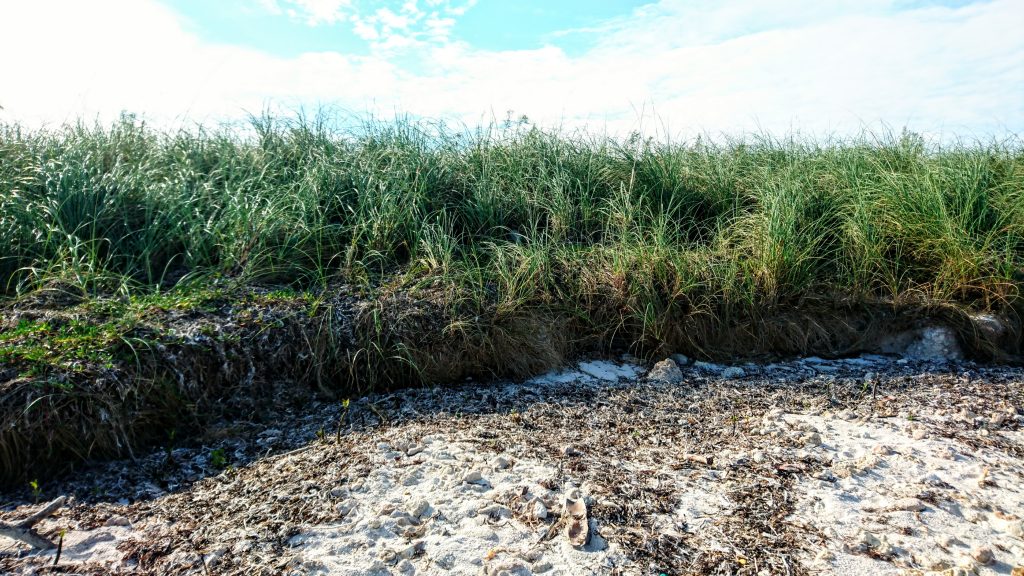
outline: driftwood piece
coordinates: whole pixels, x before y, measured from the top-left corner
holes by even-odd
[[[60,496],[44,506],[39,510],[24,520],[15,524],[0,523],[0,535],[8,537],[28,544],[36,549],[45,550],[56,548],[56,544],[36,532],[33,527],[42,520],[49,516],[66,504],[68,500],[66,496]]]

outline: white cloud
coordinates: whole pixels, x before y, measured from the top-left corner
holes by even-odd
[[[0,119],[56,123],[81,116],[111,118],[123,109],[142,113],[158,122],[231,118],[274,102],[285,107],[334,103],[352,111],[399,112],[458,119],[471,124],[514,110],[544,124],[588,125],[621,133],[636,128],[640,110],[652,111],[675,133],[800,129],[806,132],[850,132],[880,122],[926,131],[980,135],[1024,130],[1024,38],[1018,33],[1024,23],[1024,2],[999,0],[958,8],[895,9],[895,0],[825,3],[808,0],[746,0],[716,5],[665,0],[608,23],[595,32],[572,32],[592,42],[589,49],[571,56],[556,46],[514,51],[485,51],[451,39],[456,10],[469,4],[435,0],[409,1],[382,16],[344,1],[264,0],[266,6],[293,9],[304,22],[317,13],[320,22],[342,22],[375,47],[367,57],[320,51],[286,59],[255,50],[203,42],[191,33],[175,13],[153,0],[99,0],[86,4],[73,0],[19,1],[0,23],[0,52],[17,57],[4,58],[5,85],[0,88]],[[406,19],[407,31],[400,26],[392,17]]]
[[[352,4],[351,0],[279,0],[294,7],[288,12],[292,17],[302,19],[311,26],[325,24],[329,25],[345,21]],[[275,11],[273,8],[269,11],[273,14],[280,14],[280,9]],[[259,0],[263,3],[267,0]]]
[[[422,51],[429,45],[443,44],[450,40],[450,33],[456,21],[454,17],[462,15],[475,4],[475,0],[468,0],[462,4],[453,5],[451,0],[428,0],[427,5],[429,12],[420,9],[417,0],[407,0],[401,3],[391,0],[388,5],[373,7],[367,0],[346,3],[345,12],[353,34],[369,43],[372,51],[392,55],[399,50],[415,48]],[[326,22],[323,18],[314,17],[305,9],[300,6],[300,10],[293,10],[292,18],[304,21],[313,26]],[[301,0],[280,0],[298,6]],[[281,14],[271,5],[267,11],[271,14]],[[343,21],[340,17],[330,23]],[[257,0],[264,3],[269,0]]]

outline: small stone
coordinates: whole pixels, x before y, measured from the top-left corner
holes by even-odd
[[[493,465],[496,470],[502,470],[507,469],[511,467],[510,461],[506,458],[502,456],[499,456],[495,458]]]
[[[390,516],[395,519],[395,526],[402,527],[414,526],[419,524],[418,518],[412,516],[406,512],[396,510]]]
[[[347,491],[344,487],[338,486],[331,489],[329,493],[333,497],[337,498],[344,497]]]
[[[126,517],[119,515],[114,515],[105,520],[104,526],[108,527],[123,526],[130,526],[130,521]]]
[[[410,512],[411,515],[417,518],[421,518],[428,513],[431,507],[429,503],[425,500],[421,500],[414,506]]]
[[[507,518],[513,516],[511,509],[501,504],[492,504],[482,508],[478,511],[480,515],[496,519],[501,518]]]
[[[548,518],[548,510],[544,503],[537,499],[534,503],[533,508],[531,512],[532,517],[536,519],[541,520]]]
[[[822,438],[820,434],[816,432],[812,432],[804,436],[803,440],[805,444],[815,446],[822,444]]]
[[[886,456],[894,454],[895,452],[890,446],[882,444],[875,445],[872,450],[872,453],[879,456]]]
[[[688,357],[680,353],[671,354],[670,358],[675,361],[678,366],[684,366],[688,365],[691,361]]]
[[[656,363],[648,373],[647,378],[652,381],[667,384],[678,384],[683,382],[684,378],[678,364],[673,360],[669,358]]]
[[[580,456],[581,452],[578,449],[571,445],[569,445],[564,447],[562,451],[564,456],[569,457],[573,457]]]
[[[725,379],[731,379],[742,378],[747,374],[743,368],[733,366],[735,367],[728,367],[721,371],[720,376]]]
[[[398,554],[398,556],[404,559],[411,559],[419,553],[423,551],[424,547],[424,542],[420,541],[413,544],[401,550]]]
[[[862,529],[858,535],[858,544],[866,548],[873,549],[878,548],[882,543],[880,539],[877,536],[870,532]]]
[[[858,536],[858,545],[863,550],[869,550],[874,554],[885,556],[890,555],[893,551],[892,546],[888,543],[884,537],[879,537],[869,531],[861,530]]]
[[[867,471],[881,463],[881,459],[877,456],[871,455],[852,460],[844,460],[833,465],[833,472],[837,477],[846,478],[858,475]]]
[[[971,550],[971,557],[977,562],[982,565],[990,565],[994,560],[994,555],[991,549],[987,546],[978,546]]]
[[[394,565],[398,563],[399,559],[399,555],[395,551],[391,550],[383,550],[378,556],[379,560],[383,562],[387,565]]]
[[[462,482],[467,483],[482,483],[483,481],[482,473],[478,470],[472,470],[463,476]]]
[[[955,417],[955,420],[963,423],[970,424],[974,424],[975,415],[970,411],[966,409],[962,409]]]
[[[207,568],[214,568],[220,561],[227,552],[228,548],[224,546],[220,546],[204,556],[204,562]]]
[[[537,563],[542,559],[543,555],[543,551],[536,548],[534,548],[529,550],[521,552],[519,555],[520,558],[527,562],[533,563]]]
[[[836,417],[842,420],[849,421],[856,419],[856,413],[849,409],[845,409],[836,414]]]
[[[925,438],[928,436],[927,432],[924,428],[918,427],[913,430],[911,435],[914,440],[920,440]]]

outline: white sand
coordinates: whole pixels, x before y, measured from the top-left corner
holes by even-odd
[[[673,512],[651,516],[649,524],[662,534],[681,537],[699,554],[719,552],[731,556],[735,549],[721,523],[738,508],[732,497],[746,462],[769,463],[826,462],[811,473],[796,473],[791,487],[797,502],[786,522],[817,535],[792,553],[805,566],[818,573],[857,576],[885,574],[1009,575],[1024,563],[1024,462],[1007,455],[1006,445],[1024,449],[1024,431],[998,425],[961,427],[975,445],[998,439],[1004,449],[973,448],[968,440],[940,436],[948,419],[974,417],[940,412],[863,420],[850,414],[808,409],[797,415],[778,408],[762,413],[729,443],[718,447],[713,464],[670,468],[639,453],[607,465],[634,472],[674,494],[679,504]],[[425,437],[403,436],[393,428],[362,448],[373,466],[369,475],[325,488],[341,521],[305,526],[287,542],[289,574],[396,575],[502,574],[510,575],[648,574],[643,567],[632,564],[613,536],[591,519],[591,542],[580,550],[569,545],[565,522],[550,522],[562,512],[567,498],[582,498],[591,506],[600,503],[592,486],[571,484],[565,458],[546,460],[530,447],[489,442],[466,433],[441,431]],[[70,531],[65,538],[62,565],[93,563],[131,572],[117,548],[135,532],[153,527],[116,525]],[[564,390],[568,387],[630,386],[644,372],[633,364],[596,361],[521,383],[504,385],[509,390]],[[807,358],[783,370],[829,373],[842,363]],[[203,550],[208,569],[217,569],[218,551]],[[1020,419],[1013,406],[1001,414],[987,414],[984,418]],[[875,369],[871,358],[845,361],[844,365]]]

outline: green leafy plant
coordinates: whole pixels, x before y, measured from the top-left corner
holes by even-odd
[[[220,448],[212,449],[209,456],[210,463],[214,468],[223,469],[227,467],[228,463],[228,458],[224,449]]]
[[[341,432],[349,413],[350,403],[350,399],[345,398],[341,403],[342,409],[341,415],[339,417],[338,424],[336,430],[336,443],[340,444],[341,440]]]

